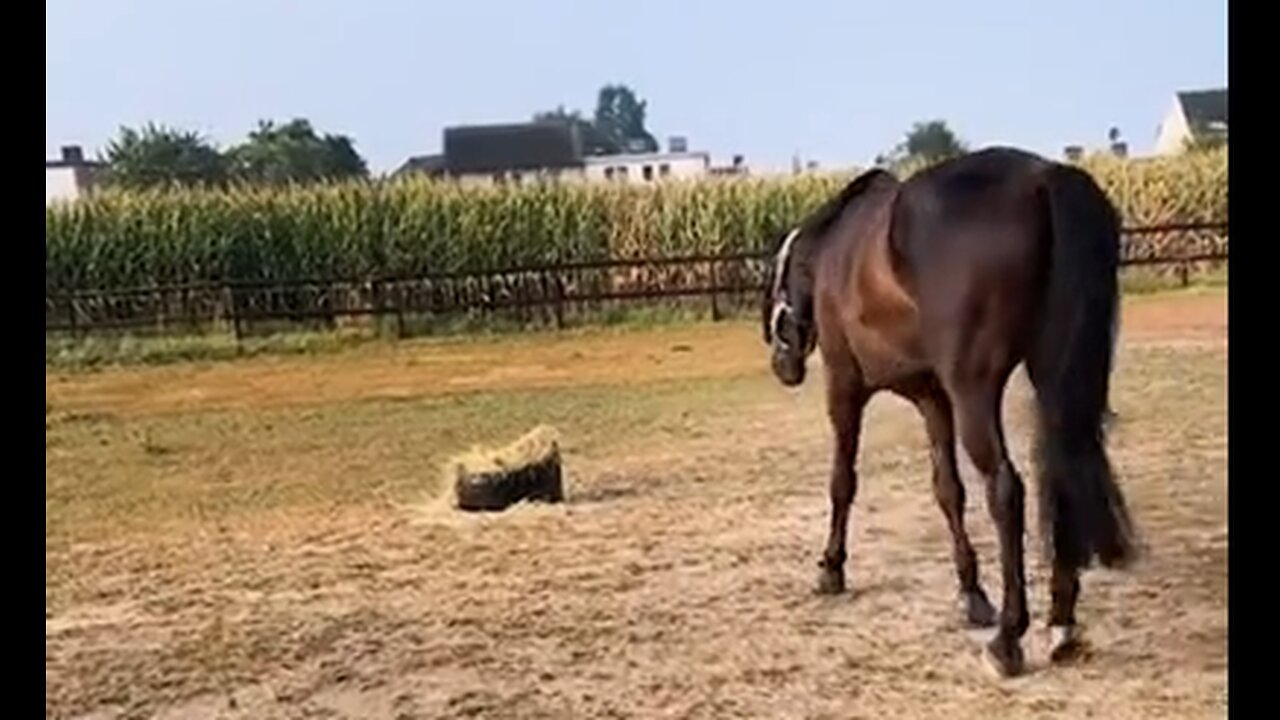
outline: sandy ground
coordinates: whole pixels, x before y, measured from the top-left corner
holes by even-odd
[[[797,394],[779,389],[746,411],[705,419],[689,437],[637,437],[621,455],[569,457],[570,503],[485,517],[463,516],[439,506],[347,505],[193,528],[182,534],[112,537],[46,551],[46,717],[280,718],[601,717],[777,718],[1222,717],[1227,705],[1226,300],[1220,293],[1134,301],[1127,308],[1116,393],[1120,419],[1111,450],[1150,550],[1132,574],[1089,573],[1080,605],[1091,651],[1074,667],[1048,667],[1045,662],[1046,575],[1038,560],[1030,563],[1033,623],[1026,645],[1032,672],[1016,680],[994,681],[979,666],[980,637],[959,628],[953,609],[954,583],[947,530],[930,494],[922,428],[908,406],[888,398],[874,402],[867,421],[851,543],[850,594],[829,599],[810,593],[827,519],[825,488],[829,442],[816,381]],[[762,357],[754,328],[729,325],[532,342],[513,354],[508,346],[411,344],[382,352],[46,377],[46,399],[61,411],[131,417],[515,388],[640,382],[759,373]],[[991,597],[1000,597],[994,543],[979,487],[970,481],[969,521]],[[1007,411],[1015,453],[1026,473],[1025,385],[1012,386]],[[74,602],[49,602],[50,574],[74,575]]]

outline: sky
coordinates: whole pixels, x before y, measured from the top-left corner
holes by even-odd
[[[1117,126],[1135,154],[1148,152],[1176,91],[1226,86],[1227,21],[1226,0],[1060,0],[1056,2],[920,0],[867,1],[649,0],[633,3],[543,0],[46,0],[46,158],[53,158],[61,145],[78,144],[94,155],[123,127],[153,122],[198,131],[223,146],[239,142],[261,119],[309,118],[319,131],[348,134],[375,172],[392,170],[411,155],[439,152],[443,127],[460,124],[519,121],[561,104],[591,114],[600,85],[625,82],[647,101],[649,130],[661,141],[678,134],[721,164],[742,153],[754,169],[788,169],[794,155],[830,168],[865,165],[897,143],[913,122],[943,118],[970,146],[1013,145],[1057,157],[1067,144],[1104,147],[1109,127]]]

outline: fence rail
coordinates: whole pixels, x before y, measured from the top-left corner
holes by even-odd
[[[86,333],[100,330],[147,329],[162,332],[227,327],[239,338],[258,323],[269,321],[334,324],[348,318],[394,318],[398,332],[403,335],[412,318],[473,314],[507,314],[520,321],[564,325],[568,316],[589,312],[609,303],[700,298],[709,302],[713,318],[756,297],[763,287],[766,258],[762,253],[729,254],[571,262],[549,265],[431,274],[350,279],[256,280],[118,289],[92,289],[46,294],[46,332]],[[1193,266],[1226,262],[1228,255],[1228,224],[1224,222],[1136,227],[1125,229],[1121,262],[1127,266],[1154,266],[1171,268],[1185,285]]]

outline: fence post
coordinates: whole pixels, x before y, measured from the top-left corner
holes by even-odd
[[[397,335],[398,339],[404,339],[407,333],[406,332],[404,316],[404,301],[405,287],[401,282],[394,286],[395,290],[393,294],[395,307],[394,308],[396,317]]]
[[[717,288],[718,284],[717,269],[717,260],[713,258],[709,262],[711,318],[713,322],[721,320],[721,315],[718,303],[718,297]]]
[[[1185,288],[1189,286],[1190,264],[1189,262],[1181,262],[1178,267],[1178,271],[1181,287]]]
[[[157,309],[155,314],[156,328],[161,334],[167,329],[167,323],[169,296],[169,292],[163,287],[157,288]]]
[[[563,329],[565,323],[564,316],[564,293],[563,278],[556,274],[553,280],[552,284],[555,289],[554,316],[555,328],[558,330]]]
[[[70,331],[73,339],[78,339],[79,336],[77,322],[77,317],[74,291],[67,296],[68,315]]]
[[[188,324],[189,332],[196,332],[198,324],[196,305],[192,300],[192,288],[184,288],[182,295],[184,309]]]
[[[224,285],[225,304],[227,309],[228,319],[230,320],[234,337],[238,346],[242,342],[242,332],[241,321],[237,306],[237,297],[235,291],[229,282]]]

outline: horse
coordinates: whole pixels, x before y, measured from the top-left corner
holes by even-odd
[[[1017,365],[1023,364],[1036,395],[1036,459],[1041,528],[1051,569],[1049,622],[1052,663],[1076,657],[1081,646],[1075,615],[1081,572],[1097,559],[1107,568],[1127,569],[1136,557],[1135,531],[1105,448],[1104,426],[1118,317],[1120,236],[1119,214],[1093,179],[1081,169],[1014,148],[994,147],[952,158],[903,180],[881,168],[864,171],[798,225],[774,241],[761,310],[764,341],[771,351],[771,371],[785,387],[804,383],[808,358],[816,351],[821,358],[834,450],[830,479],[830,525],[816,592],[834,594],[845,591],[846,535],[858,481],[855,467],[864,408],[872,395],[886,390],[910,401],[922,417],[930,445],[933,492],[949,527],[963,619],[972,627],[999,627],[982,654],[999,677],[1019,675],[1026,668],[1020,643],[1029,626],[1024,569],[1024,482],[1009,456],[1001,414],[1005,386]],[[957,467],[956,438],[985,483],[987,505],[998,534],[1003,597],[998,616],[980,582],[977,560],[965,528],[965,492]]]

